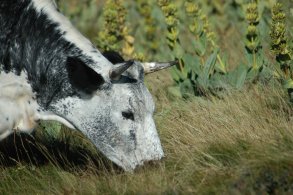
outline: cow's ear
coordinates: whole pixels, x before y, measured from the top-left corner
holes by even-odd
[[[103,51],[103,56],[109,60],[112,64],[116,64],[125,62],[125,61],[121,55],[117,52],[113,51],[105,51],[104,53]]]
[[[88,66],[82,61],[79,59],[75,57],[68,57],[67,59],[66,66],[70,83],[76,89],[87,94],[91,94],[97,90],[105,81],[103,77]]]

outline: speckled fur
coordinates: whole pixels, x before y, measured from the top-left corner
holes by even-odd
[[[105,156],[126,170],[131,170],[149,160],[157,160],[164,156],[153,118],[154,105],[151,95],[143,83],[144,75],[143,68],[140,63],[136,63],[123,74],[119,80],[112,82],[109,77],[109,72],[113,65],[85,38],[76,30],[64,16],[59,13],[51,0],[1,0],[0,5],[0,65],[1,75],[3,79],[5,74],[12,74],[16,83],[21,83],[28,87],[22,88],[18,85],[8,88],[9,92],[0,96],[0,122],[5,123],[5,128],[10,129],[9,133],[26,117],[30,118],[24,121],[32,121],[32,126],[35,121],[45,119],[53,119],[61,122],[70,127],[82,131],[96,146]],[[4,122],[7,114],[7,109],[4,104],[11,105],[12,110],[18,108],[19,99],[23,109],[10,112],[13,122]],[[18,91],[19,87],[26,96],[14,95],[12,99],[6,97]],[[30,124],[23,123],[23,131],[31,132]],[[27,106],[26,102],[31,99],[35,100],[32,106]],[[8,135],[0,129],[0,139]],[[86,89],[81,86],[94,84],[98,86],[92,86]],[[22,73],[25,73],[25,83],[22,79]],[[87,80],[78,80],[81,75]],[[79,72],[73,72],[76,70],[73,66],[78,68]],[[32,113],[24,116],[23,113]]]

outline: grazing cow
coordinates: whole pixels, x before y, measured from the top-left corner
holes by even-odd
[[[125,170],[131,170],[147,161],[161,159],[164,155],[153,118],[154,104],[151,95],[144,84],[144,74],[166,67],[166,64],[147,63],[143,64],[133,61],[125,61],[114,53],[105,53],[104,57],[90,42],[77,31],[63,15],[59,13],[53,1],[49,0],[0,0],[0,139],[3,139],[14,131],[31,132],[39,120],[53,120],[58,121],[73,129],[79,130],[89,138],[96,147],[100,151],[108,158]]]

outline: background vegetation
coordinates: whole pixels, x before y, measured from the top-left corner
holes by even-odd
[[[78,132],[71,131],[57,123],[42,123],[33,136],[23,135],[14,135],[0,143],[1,154],[0,193],[5,194],[154,194],[169,194],[193,193],[198,194],[293,194],[293,128],[291,94],[293,88],[291,68],[292,62],[293,2],[288,0],[280,1],[284,5],[276,4],[276,0],[260,0],[256,1],[244,0],[184,0],[148,0],[127,1],[117,0],[113,1],[91,0],[58,0],[61,11],[70,18],[73,23],[102,50],[117,50],[126,58],[147,61],[166,61],[178,59],[180,63],[177,67],[147,76],[146,83],[155,99],[157,107],[155,118],[166,156],[165,160],[144,166],[132,174],[125,173],[98,154],[86,138]]]

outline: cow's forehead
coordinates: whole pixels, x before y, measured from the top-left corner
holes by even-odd
[[[142,107],[147,106],[153,109],[154,105],[154,103],[152,97],[150,93],[146,87],[143,81],[138,81],[134,83],[114,84],[112,89],[110,90],[113,90],[113,94],[112,94],[115,99],[123,99],[124,102],[128,104],[133,105],[133,107]]]

